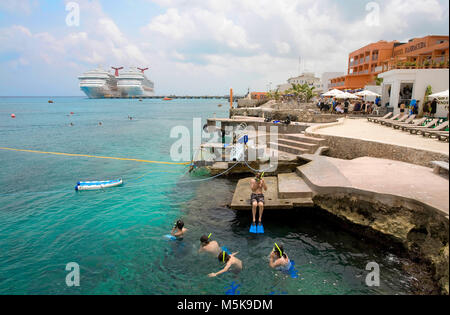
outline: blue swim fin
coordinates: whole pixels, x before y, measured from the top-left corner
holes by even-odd
[[[262,223],[259,223],[257,227],[257,233],[260,234],[264,234],[264,228]]]
[[[248,232],[252,233],[257,234],[257,227],[255,223],[252,223],[250,229],[250,231]]]

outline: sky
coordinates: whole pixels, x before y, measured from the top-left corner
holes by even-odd
[[[77,76],[100,65],[107,70],[112,66],[137,66],[150,68],[146,75],[154,82],[156,95],[226,95],[232,86],[236,94],[245,94],[248,90],[263,91],[282,83],[304,71],[313,72],[318,76],[325,72],[346,71],[349,53],[370,43],[382,40],[406,41],[411,38],[429,35],[449,35],[449,5],[447,0],[382,0],[374,1],[352,0],[95,0],[0,0],[0,96],[81,96]]]

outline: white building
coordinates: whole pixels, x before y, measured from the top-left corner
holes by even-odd
[[[292,84],[307,84],[311,87],[315,87],[315,92],[319,93],[323,92],[323,87],[322,83],[320,79],[316,77],[314,73],[305,73],[301,75],[300,76],[288,79],[287,83],[286,84],[282,84],[277,86],[277,89],[282,93],[292,88]]]
[[[384,107],[389,102],[389,106],[394,108],[394,114],[400,113],[400,105],[403,103],[408,103],[413,99],[420,101],[419,106],[422,107],[424,102],[425,93],[428,85],[432,87],[432,92],[436,93],[450,89],[449,88],[449,69],[397,69],[379,74],[378,77],[383,78],[382,93],[381,103]],[[438,105],[436,116],[439,117],[447,117],[448,109],[445,105]]]
[[[322,74],[321,80],[323,88],[323,92],[324,90],[326,92],[330,90],[330,86],[331,84],[330,80],[334,78],[341,77],[345,75],[345,73],[343,72],[326,72]]]

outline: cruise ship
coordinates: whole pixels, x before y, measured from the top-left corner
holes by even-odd
[[[105,96],[116,97],[121,96],[117,87],[117,80],[115,76],[111,73],[99,67],[98,69],[88,71],[78,77],[80,84],[80,89],[90,98],[104,98]]]
[[[98,69],[92,70],[85,73],[79,77],[80,83],[80,89],[90,98],[122,98],[139,97],[154,96],[154,83],[147,78],[144,73],[149,68],[134,68],[134,67],[120,73],[118,71],[123,69],[123,67],[117,68],[112,67],[115,71],[115,73],[108,72],[99,67]]]
[[[121,97],[126,97],[124,98],[133,97],[137,97],[154,96],[154,83],[147,78],[144,73],[149,68],[130,68],[130,69],[121,73],[117,78],[117,86]]]

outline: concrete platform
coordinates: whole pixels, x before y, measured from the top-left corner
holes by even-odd
[[[295,173],[288,174],[278,174],[278,196],[283,199],[292,198],[313,198],[313,192],[301,177],[300,177]]]
[[[322,135],[327,135],[351,138],[383,143],[429,151],[436,152],[449,155],[449,147],[448,143],[425,137],[419,137],[410,133],[366,121],[368,119],[346,119],[340,124],[323,125],[323,128],[315,130],[312,133],[320,137]]]
[[[448,217],[449,212],[449,183],[448,178],[433,173],[433,169],[417,165],[397,161],[367,157],[359,158],[352,160],[344,160],[309,154],[305,154],[300,157],[312,162],[297,168],[297,172],[314,192],[319,194],[348,193],[358,193],[371,194],[378,198],[390,198],[394,200],[403,200],[415,203],[420,203],[437,210]]]
[[[265,194],[265,210],[283,210],[304,207],[311,207],[314,205],[311,198],[299,198],[287,199],[279,198],[278,193],[278,177],[265,177],[266,183],[268,187],[268,191]],[[251,190],[250,186],[250,182],[253,177],[240,180],[237,185],[230,207],[235,210],[244,210],[251,211],[252,207],[250,203]]]

